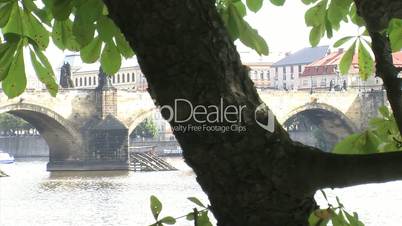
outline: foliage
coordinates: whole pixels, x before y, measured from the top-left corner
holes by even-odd
[[[346,211],[343,204],[340,201],[338,197],[336,197],[337,205],[336,207],[334,206],[328,201],[327,196],[323,190],[320,190],[327,202],[328,208],[324,209],[318,209],[312,212],[308,220],[310,226],[326,226],[330,221],[333,226],[364,226],[364,224],[360,221],[357,213],[355,212],[352,214]]]
[[[78,51],[84,63],[93,63],[99,59],[104,72],[111,75],[118,71],[121,65],[122,57],[127,58],[133,57],[134,53],[121,31],[108,16],[108,11],[102,0],[90,0],[86,1],[68,0],[0,0],[0,79],[4,92],[11,98],[20,95],[25,89],[27,83],[25,71],[25,52],[29,51],[32,65],[40,81],[44,83],[51,95],[55,96],[58,90],[53,70],[44,52],[51,40],[61,50]],[[339,30],[342,21],[351,22],[360,27],[364,26],[364,20],[357,15],[355,5],[352,0],[302,0],[302,3],[313,5],[305,14],[305,21],[307,26],[311,27],[310,42],[313,46],[317,45],[325,33],[329,39],[333,36],[333,32]],[[217,0],[216,5],[230,36],[233,41],[238,39],[247,46],[255,50],[259,54],[268,55],[269,51],[267,44],[254,28],[249,25],[245,19],[248,10],[258,12],[262,7],[265,0]],[[361,75],[364,80],[372,74],[373,63],[368,42],[363,37],[367,32],[355,37],[351,36],[345,37],[337,42],[335,46],[340,46],[350,41],[355,40],[341,60],[341,73],[347,73],[354,54],[357,48]],[[392,19],[386,31],[389,35],[394,52],[402,48],[402,37],[401,33],[402,19]],[[269,0],[274,6],[282,6],[286,0]]]
[[[137,126],[130,135],[131,137],[140,136],[138,137],[152,138],[156,136],[158,132],[158,130],[155,123],[153,119],[149,118],[147,118]]]
[[[369,123],[369,129],[360,133],[356,133],[349,136],[345,138],[337,144],[334,148],[333,152],[340,154],[364,154],[384,152],[397,151],[402,150],[402,139],[397,126],[395,119],[392,114],[387,107],[383,106],[379,108],[379,110],[381,116],[371,119]]]
[[[24,120],[22,119],[6,113],[2,114],[0,114],[0,131],[2,131],[4,133],[12,135],[17,131],[21,130],[26,131],[31,129],[35,129],[33,126]]]
[[[166,224],[171,225],[175,224],[177,219],[185,218],[189,221],[194,221],[194,225],[197,226],[212,226],[212,224],[208,216],[209,208],[209,206],[204,205],[198,198],[194,197],[189,197],[188,200],[199,207],[203,208],[199,210],[197,208],[193,208],[193,211],[188,213],[188,214],[178,217],[175,218],[171,216],[167,216],[159,219],[159,215],[162,210],[162,204],[159,199],[155,196],[152,195],[150,198],[150,205],[151,211],[156,222],[150,225],[151,226],[162,226]]]

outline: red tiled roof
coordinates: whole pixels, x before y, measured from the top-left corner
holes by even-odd
[[[402,66],[402,51],[398,51],[400,52],[396,52],[392,54],[393,56],[393,61],[394,65],[398,66],[398,67]]]
[[[306,66],[301,76],[309,76],[329,74],[335,74],[335,68],[338,67],[339,63],[343,56],[344,52],[339,51],[335,51],[320,59]],[[353,57],[351,68],[350,67],[349,73],[353,74],[357,74],[358,72],[358,57],[356,53]],[[393,59],[394,65],[398,66],[398,67],[402,66],[402,51],[401,51],[391,54],[393,55]]]

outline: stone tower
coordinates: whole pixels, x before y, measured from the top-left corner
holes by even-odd
[[[112,85],[111,81],[110,76],[108,76],[103,72],[102,68],[100,68],[98,76],[98,85],[95,90],[96,90],[96,104],[98,109],[96,110],[99,112],[100,116],[101,119],[105,119],[107,115],[117,116],[117,89]]]

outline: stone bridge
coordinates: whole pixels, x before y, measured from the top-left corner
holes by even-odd
[[[0,113],[9,113],[22,118],[36,127],[48,144],[49,148],[49,156],[48,170],[128,170],[128,136],[140,122],[150,115],[156,109],[148,93],[120,90],[106,86],[102,88],[90,89],[61,89],[56,97],[52,97],[45,91],[27,91],[19,97],[9,100],[4,94],[0,92]],[[352,90],[345,92],[315,92],[311,94],[304,91],[261,91],[260,95],[262,99],[273,111],[279,121],[298,139],[297,133],[311,132],[310,123],[321,130],[326,137],[321,139],[338,140],[345,135],[365,128],[369,118],[377,115],[377,108],[385,103],[384,91],[360,92]]]

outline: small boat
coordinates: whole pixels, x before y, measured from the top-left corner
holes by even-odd
[[[0,164],[7,164],[14,163],[15,160],[14,157],[7,153],[0,151]]]

